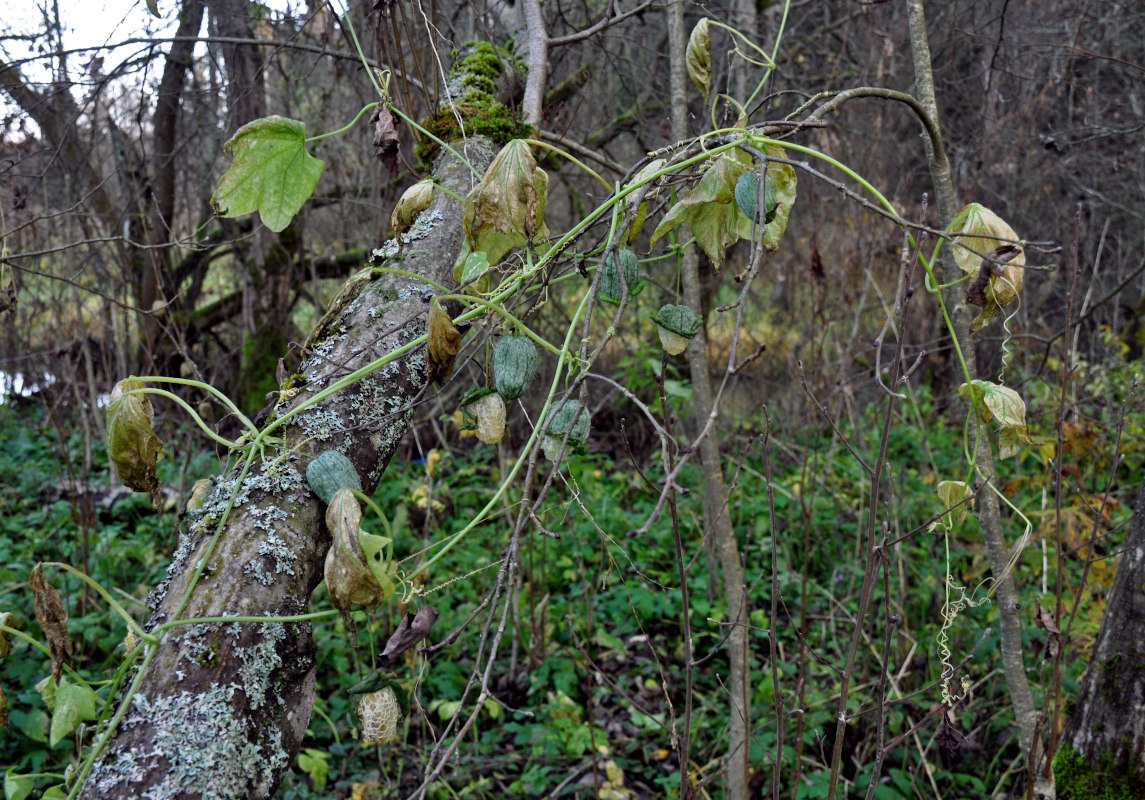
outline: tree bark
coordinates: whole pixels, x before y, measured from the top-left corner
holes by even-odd
[[[346,454],[355,465],[366,493],[374,491],[412,415],[412,403],[425,386],[425,353],[419,348],[293,418],[281,431],[285,442],[255,466],[240,487],[234,469],[216,484],[215,493],[184,532],[165,581],[152,596],[153,614],[147,628],[161,639],[128,692],[130,705],[87,777],[81,797],[264,798],[272,796],[295,755],[310,718],[315,695],[314,648],[309,622],[175,624],[179,620],[233,616],[287,616],[305,613],[311,593],[320,581],[329,535],[322,522],[323,507],[302,476],[311,457],[333,448]],[[422,335],[432,289],[427,282],[366,269],[349,280],[306,345],[305,385],[275,409],[280,417],[338,379]],[[400,268],[448,286],[462,238],[460,203],[439,191],[423,219],[432,220],[424,237],[405,245]],[[455,159],[445,154],[436,169],[442,185],[464,196],[476,179]],[[480,172],[493,155],[487,143],[470,139],[463,151]],[[216,526],[233,503],[215,542]]]
[[[1057,796],[1061,800],[1087,800],[1091,798],[1145,798],[1145,668],[1145,488],[1141,488],[1091,661],[1054,758],[1054,773]]]
[[[721,453],[717,429],[714,425],[700,444],[704,484],[704,509],[705,529],[711,536],[722,573],[727,606],[729,678],[729,710],[728,753],[726,766],[728,800],[747,800],[750,765],[751,695],[747,627],[748,613],[744,580],[736,536],[727,509],[727,493],[723,478]],[[685,51],[687,38],[682,3],[675,2],[668,5],[671,64],[671,98],[673,138],[680,140],[688,137]],[[713,402],[705,326],[702,325],[688,347],[687,355],[693,392],[693,408],[697,433],[719,412]],[[703,310],[697,254],[695,247],[683,251],[681,262],[684,303],[699,313]]]

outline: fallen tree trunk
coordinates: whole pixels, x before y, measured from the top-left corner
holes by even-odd
[[[227,622],[229,616],[289,617],[306,613],[311,593],[323,577],[322,565],[331,538],[323,523],[323,507],[304,479],[307,462],[321,451],[339,450],[352,460],[367,495],[376,488],[412,416],[412,404],[426,386],[425,348],[418,348],[296,415],[278,431],[284,441],[256,462],[240,485],[237,466],[220,479],[193,523],[187,525],[165,581],[151,597],[153,614],[147,628],[161,637],[132,686],[133,693],[87,777],[81,797],[265,798],[273,795],[299,747],[311,715],[315,694],[315,649],[309,621]],[[337,381],[421,336],[433,291],[431,283],[377,269],[365,269],[349,280],[308,342],[300,374],[286,381],[276,413],[280,418]],[[394,265],[438,284],[451,285],[453,267],[463,241],[460,202],[438,191],[431,206],[420,216]],[[443,154],[435,171],[443,186],[464,197],[477,178],[454,157]],[[485,141],[472,139],[455,145],[480,172],[489,163],[493,148]],[[204,619],[215,621],[171,626],[172,622]]]

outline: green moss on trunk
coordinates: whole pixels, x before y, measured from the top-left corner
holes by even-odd
[[[1134,800],[1145,797],[1145,772],[1139,765],[1127,763],[1116,764],[1109,753],[1092,760],[1076,750],[1064,746],[1056,754],[1053,765],[1058,800]]]

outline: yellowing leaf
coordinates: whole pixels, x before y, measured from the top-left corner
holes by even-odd
[[[518,138],[507,143],[493,160],[480,184],[471,191],[464,201],[463,226],[470,252],[484,252],[490,263],[496,263],[512,248],[548,238],[549,234],[544,218],[547,201],[548,176],[537,166],[529,144]]]
[[[958,506],[952,513],[952,524],[961,524],[965,519],[971,504],[962,502],[973,496],[973,489],[964,482],[960,481],[940,481],[935,489],[946,510]]]
[[[406,189],[399,199],[391,215],[391,228],[395,236],[399,235],[410,227],[419,214],[430,206],[433,199],[434,189],[431,181],[421,181]]]
[[[961,270],[970,275],[980,276],[985,268],[988,279],[980,290],[985,294],[982,313],[971,323],[971,333],[975,333],[1002,313],[1002,309],[1018,298],[1023,284],[1025,259],[1017,234],[1008,224],[987,208],[976,203],[971,203],[962,209],[956,217],[952,232],[957,233],[953,250],[955,260]],[[1008,244],[1016,246],[1018,252],[1012,255],[1006,263],[995,266],[981,257],[993,253],[1000,247]]]
[[[689,75],[700,89],[706,100],[710,93],[712,74],[712,67],[710,53],[711,44],[708,18],[702,18],[692,30],[686,50],[686,64]]]
[[[211,200],[211,205],[220,217],[234,217],[258,211],[265,226],[275,232],[282,231],[313,193],[324,168],[324,162],[305,152],[305,123],[277,116],[272,116],[253,121],[241,127],[224,146],[224,152],[233,155],[234,160],[220,181]]]

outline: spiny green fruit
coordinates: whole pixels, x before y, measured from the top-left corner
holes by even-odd
[[[651,318],[657,323],[661,342],[663,349],[671,355],[677,355],[685,350],[690,340],[695,336],[704,321],[689,307],[684,305],[666,304]]]
[[[609,254],[603,266],[599,296],[602,301],[614,305],[619,305],[622,297],[622,289],[616,254]],[[623,270],[624,281],[627,287],[630,299],[634,298],[643,290],[645,283],[639,277],[639,261],[635,252],[628,249],[622,249],[618,251],[620,266]]]
[[[550,412],[545,428],[546,434],[541,446],[548,460],[555,462],[567,435],[566,453],[587,440],[591,425],[590,413],[578,400],[570,399],[561,407]]]
[[[339,489],[350,488],[361,491],[362,487],[359,475],[350,459],[341,452],[330,450],[322,453],[310,462],[306,472],[307,480],[312,490],[327,506]]]
[[[753,170],[743,174],[737,181],[735,189],[736,202],[745,215],[757,223],[761,222],[758,210],[758,170]],[[766,211],[763,221],[765,225],[774,219],[778,204],[775,185],[773,178],[765,172],[765,207]]]
[[[506,401],[510,402],[522,396],[528,388],[536,374],[538,359],[537,347],[529,338],[517,336],[505,336],[500,339],[494,348],[493,357],[493,373],[496,390]]]

